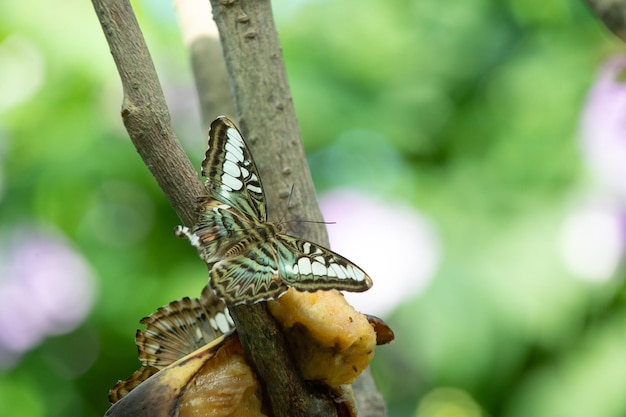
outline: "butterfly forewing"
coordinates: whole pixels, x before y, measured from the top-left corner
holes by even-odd
[[[205,186],[209,194],[244,214],[253,221],[266,222],[266,207],[260,178],[257,169],[242,135],[233,122],[225,117],[221,117],[212,122],[209,133],[208,147],[202,165],[202,175],[207,179]]]
[[[314,291],[322,289],[337,289],[351,291],[364,291],[372,286],[371,278],[361,269],[345,258],[327,249],[307,241],[286,235],[278,234],[273,242],[278,258],[278,262],[281,266],[281,277],[290,286],[302,291]]]

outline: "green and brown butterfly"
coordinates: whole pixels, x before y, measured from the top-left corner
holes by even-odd
[[[206,153],[202,165],[202,175],[206,178],[205,187],[208,195],[198,199],[198,222],[191,229],[180,225],[175,230],[176,235],[187,238],[196,249],[209,268],[209,284],[216,294],[231,305],[271,300],[280,297],[290,286],[297,290],[310,292],[333,289],[360,292],[372,287],[372,280],[364,271],[346,258],[317,244],[282,233],[280,224],[267,222],[266,205],[261,179],[251,154],[243,136],[234,123],[226,117],[218,117],[211,125]]]

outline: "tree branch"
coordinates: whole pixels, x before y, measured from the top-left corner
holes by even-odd
[[[213,14],[220,33],[225,60],[233,91],[235,107],[240,117],[240,126],[251,147],[265,187],[264,191],[270,218],[282,218],[285,209],[289,210],[288,218],[296,215],[309,220],[321,220],[321,214],[318,207],[301,140],[274,24],[269,1],[232,1],[212,0]],[[276,348],[281,355],[284,348],[285,369],[276,366],[276,361],[269,359],[260,344],[262,337],[283,338],[282,333],[260,335],[247,325],[260,313],[268,314],[264,304],[241,311],[239,307],[234,308],[237,329],[245,329],[242,341],[263,383],[275,413],[287,416],[336,415],[336,409],[331,398],[321,396],[305,384],[282,342]],[[299,226],[299,230],[291,230],[292,234],[316,241],[328,241],[323,226],[310,223],[290,223]],[[246,322],[239,322],[238,318],[244,318]],[[291,206],[287,207],[288,198]]]
[[[93,0],[93,5],[101,24],[122,81],[124,96],[122,107],[123,122],[136,149],[164,192],[170,203],[185,225],[191,225],[196,221],[195,206],[196,198],[204,193],[204,187],[174,133],[172,129],[170,117],[154,66],[130,4],[125,0]]]
[[[230,77],[236,111],[240,117],[240,127],[253,151],[254,157],[265,187],[264,191],[270,219],[304,219],[308,222],[290,222],[286,224],[290,234],[328,246],[328,239],[321,214],[307,163],[285,70],[269,0],[211,0],[215,20],[219,30],[227,69]]]
[[[270,185],[266,191],[270,215],[281,218],[285,209],[290,211],[288,218],[321,219],[299,134],[271,13],[269,2],[254,2],[237,5],[232,1],[226,0],[218,5],[214,4],[221,27],[224,46],[239,113],[242,117],[242,128],[252,145],[264,183]],[[92,0],[120,75],[124,92],[122,115],[125,126],[137,150],[184,224],[191,226],[196,220],[195,207],[196,197],[205,194],[204,187],[175,136],[158,78],[142,35],[128,0]],[[310,389],[301,378],[286,347],[283,335],[268,312],[265,303],[248,306],[238,306],[231,311],[244,345],[256,370],[262,379],[275,416],[337,415],[331,399],[318,391]],[[327,243],[324,226],[292,222],[292,233],[318,242]],[[201,97],[211,88],[202,88],[201,74],[202,63],[193,62]],[[193,56],[198,57],[207,52],[207,43],[202,47],[191,45]],[[214,98],[209,95],[204,107],[221,100],[219,90]],[[295,191],[290,207],[286,207],[292,185]],[[205,111],[205,123],[210,119]]]
[[[213,20],[211,8],[209,2],[205,0],[174,0],[180,26],[184,41],[189,50],[190,58],[197,91],[199,96],[202,119],[205,133],[209,130],[210,125],[217,115],[235,115],[235,110],[229,84],[228,75],[223,57],[222,49],[217,28]]]
[[[158,79],[146,45],[128,0],[92,0],[95,9],[108,42],[122,82],[124,93],[122,112],[123,121],[134,145],[184,224],[191,225],[196,221],[195,208],[196,198],[205,193],[204,188],[171,128],[170,117]],[[308,389],[298,372],[288,352],[284,338],[277,325],[267,311],[265,303],[249,306],[238,306],[231,311],[243,344],[250,356],[251,361],[263,380],[275,416],[327,416],[336,415],[335,407],[330,399]]]
[[[241,117],[241,129],[248,139],[264,184],[269,215],[275,218],[300,219],[315,221],[323,220],[317,201],[315,191],[308,167],[297,122],[284,64],[269,0],[211,0],[214,17],[219,31],[237,112]],[[384,401],[376,387],[369,368],[359,376],[354,388],[359,415],[365,417],[379,417],[385,415]],[[328,247],[328,238],[323,224],[310,222],[291,222],[290,234],[308,239]]]

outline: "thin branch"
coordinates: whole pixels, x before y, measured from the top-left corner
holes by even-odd
[[[174,133],[172,129],[170,117],[158,78],[145,42],[129,2],[125,0],[93,0],[94,7],[100,21],[123,85],[124,97],[122,107],[123,122],[136,149],[164,192],[170,203],[185,225],[191,225],[196,221],[195,206],[196,198],[204,193],[204,187]]]
[[[174,0],[180,26],[185,44],[189,49],[190,58],[200,103],[204,131],[208,132],[210,124],[218,115],[234,115],[235,111],[221,45],[217,28],[213,20],[211,8],[209,2],[205,0]]]

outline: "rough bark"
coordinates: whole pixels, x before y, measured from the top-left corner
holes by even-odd
[[[185,225],[192,225],[195,221],[195,199],[204,193],[204,187],[174,133],[171,126],[171,120],[157,75],[145,42],[129,2],[125,0],[93,0],[93,4],[108,43],[122,82],[124,96],[121,112],[124,124],[134,145],[146,165],[155,178],[174,209]]]

